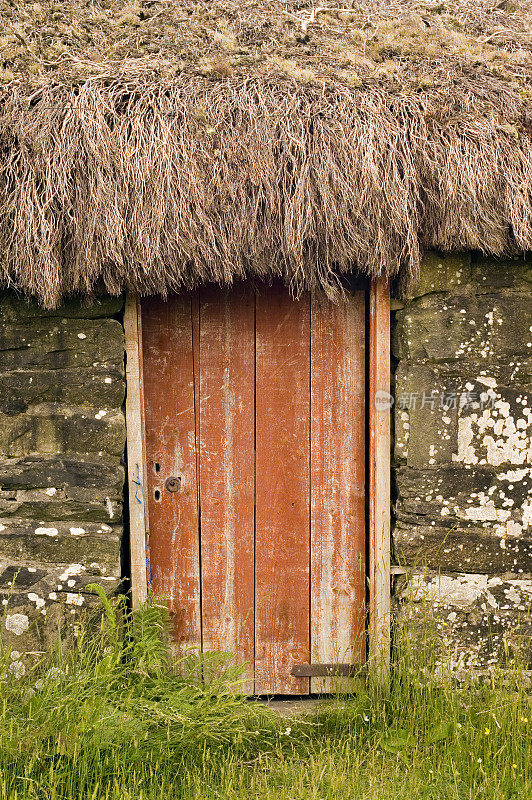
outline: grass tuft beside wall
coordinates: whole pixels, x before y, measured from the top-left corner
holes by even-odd
[[[285,717],[238,695],[239,672],[223,655],[200,659],[193,655],[179,663],[179,675],[172,667],[166,643],[166,612],[152,599],[126,623],[121,605],[107,606],[103,617],[93,619],[80,634],[75,652],[50,654],[32,673],[17,677],[12,653],[4,652],[0,677],[0,797],[4,800],[79,800],[195,800],[264,798],[271,800],[341,800],[361,796],[386,800],[398,798],[437,800],[488,798],[495,800],[532,797],[532,694],[528,674],[518,665],[503,670],[495,667],[483,678],[456,679],[445,667],[432,625],[417,626],[414,636],[407,626],[397,632],[395,664],[389,688],[356,681],[352,693],[328,699],[311,712]]]

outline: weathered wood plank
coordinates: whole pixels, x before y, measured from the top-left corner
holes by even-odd
[[[363,291],[348,296],[344,303],[335,305],[324,299],[313,299],[311,317],[311,648],[311,662],[316,663],[361,663],[365,658],[365,346],[365,301]],[[311,681],[311,692],[330,692],[341,688],[339,679],[314,677]]]
[[[370,568],[369,572],[370,588],[370,652],[374,665],[374,676],[387,676],[390,657],[390,618],[391,608],[390,585],[390,504],[391,500],[390,445],[390,306],[389,283],[382,278],[372,282],[370,292],[369,415],[370,437],[369,479],[370,501]]]
[[[142,371],[141,324],[139,300],[136,294],[129,293],[126,298],[124,317],[124,325],[126,348],[126,380],[127,384],[126,411],[129,508],[130,542],[130,561],[133,609],[137,609],[146,599],[147,595],[146,550],[146,529],[147,515],[145,503],[145,459],[144,449]]]
[[[151,535],[148,544],[154,593],[166,597],[173,620],[175,641],[178,650],[201,644],[198,517],[196,460],[196,441],[193,372],[192,307],[193,295],[183,294],[163,302],[160,297],[142,299],[142,335],[144,359],[144,382],[148,512]],[[171,475],[181,479],[181,488],[174,493],[165,489],[165,482]]]
[[[255,691],[260,694],[300,694],[309,692],[309,679],[291,676],[292,664],[309,661],[309,451],[310,305],[308,295],[297,301],[292,300],[285,288],[276,285],[258,292],[256,310],[256,526]]]
[[[247,693],[253,693],[254,629],[254,416],[255,296],[249,288],[241,286],[226,290],[215,288],[202,289],[200,297],[200,340],[199,351],[200,393],[200,468],[202,603],[202,635],[204,652],[219,651],[235,654],[238,663],[248,663],[247,678],[240,688]]]

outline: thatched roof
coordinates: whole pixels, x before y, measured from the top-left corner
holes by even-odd
[[[0,281],[36,295],[50,306],[64,294],[103,285],[113,293],[127,286],[150,292],[174,289],[203,280],[229,281],[244,275],[281,276],[296,289],[319,285],[333,291],[338,273],[354,267],[373,275],[415,274],[423,248],[476,249],[496,254],[532,249],[532,7],[529,0],[449,0],[445,1],[365,0],[325,4],[207,0],[143,0],[127,5],[110,0],[69,0],[65,2],[0,0]]]

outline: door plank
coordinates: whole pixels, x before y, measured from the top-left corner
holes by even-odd
[[[290,675],[293,664],[309,661],[309,602],[310,474],[309,454],[310,306],[308,294],[298,301],[292,300],[286,288],[275,285],[258,291],[256,303],[256,518],[255,631],[255,691],[259,694],[305,694],[309,688],[309,679]]]
[[[313,299],[311,325],[311,663],[362,663],[365,653],[364,619],[365,615],[365,381],[365,346],[364,293],[360,291],[348,296],[345,302],[335,305],[325,299]],[[339,691],[343,678],[311,678],[311,692]]]
[[[245,693],[253,693],[254,623],[254,420],[255,300],[254,292],[243,285],[226,290],[212,287],[200,290],[200,404],[200,486],[201,508],[202,630],[204,652],[217,651],[235,654],[237,662],[248,664],[245,682],[239,686]]]
[[[146,440],[147,491],[150,538],[148,546],[154,593],[166,597],[173,623],[176,648],[179,653],[191,646],[200,647],[201,640],[198,515],[197,487],[192,318],[193,294],[181,294],[164,301],[157,297],[142,299],[143,380],[144,389]],[[167,477],[181,478],[181,489],[172,493],[164,487]]]

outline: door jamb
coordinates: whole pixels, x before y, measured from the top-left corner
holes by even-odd
[[[370,600],[369,607],[369,654],[379,671],[387,671],[390,658],[390,485],[391,481],[390,436],[390,299],[389,282],[382,278],[371,281],[370,291],[369,418],[369,534],[370,554],[369,577]],[[140,300],[138,294],[127,292],[124,322],[126,346],[126,415],[132,598],[133,608],[138,608],[148,595],[147,553],[146,541],[148,536],[145,485],[145,442],[142,383],[142,353]]]
[[[391,405],[393,401],[390,392],[390,294],[389,281],[379,278],[371,282],[370,292],[369,415],[369,546],[370,554],[369,577],[370,600],[369,607],[369,656],[375,668],[371,673],[377,676],[387,674],[390,660],[391,634],[390,537],[391,491]]]
[[[128,483],[132,605],[135,610],[146,600],[148,592],[147,559],[147,512],[145,486],[145,447],[142,376],[142,336],[140,302],[138,295],[128,292],[126,296],[124,315],[124,323],[126,354],[126,422],[127,444],[127,469]]]

